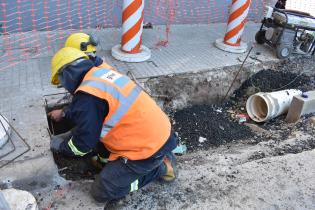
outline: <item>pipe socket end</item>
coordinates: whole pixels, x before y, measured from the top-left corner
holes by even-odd
[[[246,109],[248,114],[251,119],[257,122],[263,122],[267,120],[268,118],[268,105],[265,98],[263,96],[256,94],[251,96],[250,96],[246,104]]]

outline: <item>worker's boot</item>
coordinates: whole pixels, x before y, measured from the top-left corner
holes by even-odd
[[[166,169],[166,174],[162,176],[161,177],[162,180],[167,182],[171,182],[174,181],[178,174],[176,166],[176,160],[175,155],[171,152],[172,153],[168,153],[164,158],[163,163],[165,165]]]

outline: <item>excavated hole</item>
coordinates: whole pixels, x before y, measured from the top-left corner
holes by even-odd
[[[89,154],[83,157],[68,157],[57,153],[53,153],[54,160],[58,167],[60,176],[61,176],[68,180],[72,180],[93,179],[95,174],[99,173],[99,169],[94,167],[91,163],[91,159],[94,155],[94,153]],[[61,109],[65,107],[69,104],[69,100],[68,102],[59,103],[55,104],[54,103],[50,104],[45,104],[45,108],[47,116],[48,128],[52,135],[57,135],[69,131],[75,127],[68,121],[63,119],[59,122],[55,122],[48,117],[49,112],[57,109]]]
[[[277,68],[277,71],[273,70],[262,70],[250,77],[241,84],[239,88],[235,90],[230,98],[224,104],[210,105],[192,105],[173,113],[173,127],[179,134],[180,140],[187,145],[188,151],[192,152],[196,150],[205,150],[209,148],[232,142],[241,142],[255,144],[262,141],[275,140],[275,141],[284,140],[290,137],[294,136],[294,132],[302,132],[313,135],[314,128],[308,124],[308,117],[301,119],[301,123],[293,124],[289,124],[284,121],[285,115],[276,118],[264,123],[257,123],[249,119],[246,121],[251,125],[251,128],[243,124],[238,123],[238,115],[242,114],[246,114],[246,101],[248,97],[258,92],[269,92],[287,89],[299,89],[303,91],[315,90],[314,73],[306,74],[299,73],[311,69],[304,69],[304,62],[315,62],[311,60],[301,60],[302,65],[298,65],[294,63],[288,66],[284,65]],[[262,106],[258,111],[263,118],[266,112],[266,106],[264,101],[258,101]],[[158,93],[163,95],[163,92]],[[254,126],[258,129],[252,128]]]
[[[183,77],[157,78],[155,82],[147,85],[154,94],[168,97],[158,100],[168,112],[173,124],[173,129],[178,133],[181,143],[186,144],[189,152],[193,152],[199,150],[206,150],[212,147],[216,147],[227,143],[240,142],[251,143],[255,144],[262,141],[266,141],[271,139],[277,141],[288,138],[294,130],[302,130],[307,132],[313,129],[306,126],[305,120],[301,123],[294,125],[289,125],[284,122],[283,116],[262,124],[257,124],[251,120],[247,121],[264,129],[268,130],[267,135],[252,130],[243,124],[238,124],[237,114],[246,114],[245,106],[247,98],[256,92],[265,92],[284,89],[294,88],[298,88],[304,91],[314,89],[314,76],[309,76],[292,73],[291,71],[293,67],[287,67],[287,70],[280,66],[277,71],[271,70],[263,70],[250,77],[241,84],[240,80],[236,86],[240,87],[233,92],[232,96],[222,104],[214,103],[219,101],[225,93],[228,87],[230,79],[233,79],[233,74],[227,75],[219,79],[222,83],[204,78],[199,81],[194,77],[188,76],[187,78]],[[60,175],[70,180],[91,179],[100,171],[93,167],[90,160],[93,154],[82,158],[69,158],[58,154],[54,154],[54,158],[59,170]],[[70,122],[62,121],[58,123],[52,122],[47,118],[50,131],[58,134],[67,131],[73,127]],[[66,103],[61,105],[54,105],[46,106],[46,112],[68,105]],[[170,109],[166,106],[170,104],[176,104],[182,106],[178,110]],[[302,68],[298,66],[294,68],[296,72]],[[215,94],[221,89],[220,94]]]
[[[48,127],[51,134],[53,135],[57,135],[68,131],[72,129],[73,127],[73,125],[68,121],[63,119],[59,122],[56,122],[52,120],[46,115],[48,123]],[[45,106],[46,114],[54,110],[61,109],[68,105],[69,104],[58,104],[54,106],[50,105],[47,105]]]

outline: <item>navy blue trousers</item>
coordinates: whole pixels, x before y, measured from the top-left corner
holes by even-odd
[[[172,133],[168,140],[165,144],[159,151],[149,158],[144,160],[139,160],[135,161],[129,160],[122,158],[118,158],[117,160],[108,162],[104,167],[99,175],[97,175],[91,189],[91,193],[94,199],[99,202],[104,202],[113,200],[121,198],[125,196],[129,193],[137,190],[141,188],[147,184],[153,181],[166,174],[166,167],[163,161],[166,154],[170,154],[172,150],[176,147],[177,143],[177,136]]]

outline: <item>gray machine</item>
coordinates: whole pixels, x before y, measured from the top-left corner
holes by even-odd
[[[267,44],[272,47],[275,48],[277,57],[283,59],[289,57],[292,53],[304,55],[314,55],[315,51],[315,18],[309,14],[297,11],[277,9],[276,8],[268,7],[267,13],[262,22],[261,28],[256,34],[255,39],[258,44]]]

